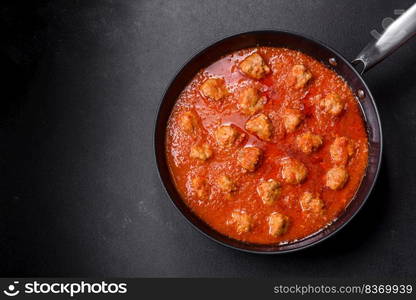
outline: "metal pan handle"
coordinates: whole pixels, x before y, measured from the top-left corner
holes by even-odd
[[[361,74],[368,70],[393,52],[414,35],[416,34],[416,2],[404,13],[392,23],[387,28],[377,41],[369,43],[358,55],[351,63],[356,66],[362,65],[358,69]]]

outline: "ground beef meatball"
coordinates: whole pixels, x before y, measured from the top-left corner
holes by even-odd
[[[282,166],[281,175],[284,181],[289,184],[298,184],[304,181],[307,175],[307,169],[305,165],[301,162],[295,159],[291,158],[287,158],[282,161]]]
[[[298,64],[298,65],[293,66],[291,73],[293,80],[295,89],[299,89],[303,88],[312,77],[312,73],[303,65],[302,64]]]
[[[234,182],[229,176],[225,175],[221,175],[217,180],[217,184],[220,189],[224,192],[229,193],[233,192],[237,190],[237,186]]]
[[[285,128],[288,133],[294,132],[299,125],[302,121],[304,117],[303,113],[301,111],[294,109],[286,109],[283,113],[283,124]]]
[[[347,164],[348,160],[352,157],[355,151],[355,147],[353,141],[346,137],[336,137],[330,147],[330,152],[331,160],[336,164],[343,165]]]
[[[204,177],[199,176],[197,176],[192,179],[192,190],[195,195],[201,200],[206,199],[209,197],[209,188],[207,182]]]
[[[344,110],[345,106],[345,101],[338,94],[334,93],[331,93],[327,95],[327,96],[320,100],[319,105],[319,109],[320,107],[321,111],[332,116],[336,116],[338,115]]]
[[[270,69],[265,62],[261,55],[257,53],[253,53],[244,59],[239,65],[240,70],[246,75],[254,79],[260,79],[269,74],[271,70]]]
[[[273,128],[272,124],[268,117],[263,114],[259,114],[248,120],[245,126],[246,130],[253,134],[257,135],[260,139],[267,141],[269,141],[272,134]]]
[[[261,96],[259,90],[253,87],[246,87],[248,88],[243,89],[239,95],[239,108],[244,114],[248,115],[252,115],[262,110],[264,105],[266,101],[266,97],[265,96]]]
[[[324,208],[324,202],[319,197],[315,196],[310,192],[306,192],[301,196],[300,203],[303,212],[306,213],[317,214],[321,214]]]
[[[198,159],[202,161],[204,161],[208,159],[212,156],[213,153],[211,148],[209,144],[208,143],[204,143],[202,144],[198,144],[194,145],[191,147],[190,156],[191,158]]]
[[[280,183],[273,179],[269,179],[269,180],[263,182],[259,184],[257,188],[257,192],[264,204],[270,205],[271,204],[280,196],[281,192],[281,187]]]
[[[219,78],[211,78],[209,79],[208,79],[201,85],[200,90],[203,96],[204,96],[213,100],[219,100],[228,95],[228,92],[226,88],[224,80]]]
[[[198,118],[194,112],[191,111],[187,111],[183,113],[182,114],[180,118],[180,125],[184,132],[185,132],[189,134],[195,134],[198,127]]]
[[[307,132],[300,135],[296,138],[296,144],[298,149],[306,154],[309,154],[315,151],[322,145],[323,141],[322,142],[322,137],[309,132]]]
[[[268,220],[269,230],[269,234],[275,237],[277,237],[287,232],[289,225],[289,217],[277,212],[273,212],[269,217]]]
[[[244,147],[238,152],[237,159],[239,165],[245,170],[251,172],[255,171],[255,170],[258,166],[260,162],[262,154],[262,150],[260,148],[256,147]]]
[[[225,148],[229,148],[234,146],[238,144],[243,139],[245,135],[244,134],[239,132],[234,126],[230,125],[222,125],[217,128],[215,132],[215,137],[218,145]]]
[[[338,190],[343,188],[346,183],[348,179],[348,173],[345,167],[339,166],[335,166],[327,172],[326,177],[326,186],[333,190]]]
[[[238,234],[242,234],[248,232],[249,232],[252,226],[252,219],[246,212],[242,211],[233,211],[231,215],[231,221],[228,223],[236,225],[235,226]]]

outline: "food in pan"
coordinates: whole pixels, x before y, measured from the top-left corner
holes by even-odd
[[[170,116],[166,138],[166,153],[171,176],[182,198],[195,214],[215,230],[234,239],[250,243],[264,244],[283,243],[301,239],[317,232],[335,220],[350,202],[358,188],[365,173],[368,159],[368,140],[359,105],[347,83],[331,69],[301,52],[283,48],[260,47],[241,50],[227,55],[198,73],[180,95]]]

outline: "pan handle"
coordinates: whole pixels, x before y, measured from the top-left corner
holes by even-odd
[[[361,66],[358,69],[361,74],[368,70],[396,50],[416,33],[416,2],[404,13],[392,23],[387,28],[376,42],[370,42],[358,55],[351,63],[356,67]]]

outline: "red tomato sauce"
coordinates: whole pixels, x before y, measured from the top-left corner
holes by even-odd
[[[323,64],[300,52],[283,48],[259,47],[237,51],[222,58],[197,74],[181,94],[170,116],[166,138],[166,153],[171,175],[182,198],[195,214],[220,233],[235,239],[251,243],[266,244],[288,242],[304,238],[320,230],[335,220],[343,211],[354,196],[366,171],[368,156],[368,142],[364,123],[359,105],[350,88],[342,78]],[[261,112],[269,118],[273,126],[272,136],[269,141],[262,140],[245,129],[245,124],[252,117],[242,113],[238,105],[238,93],[246,86],[256,87],[267,100]],[[329,150],[332,142],[339,136],[346,137],[354,143],[355,150],[345,166],[349,176],[342,189],[332,190],[325,185],[326,172],[334,166]],[[254,52],[259,53],[272,71],[261,79],[252,79],[239,70],[239,63]],[[300,184],[287,184],[282,177],[282,166],[281,161],[287,157],[294,158],[304,164],[308,171],[306,179]],[[231,124],[245,135],[244,139],[238,146],[223,150],[217,143],[215,137],[215,129],[222,124]],[[237,162],[237,154],[240,148],[252,145],[264,150],[261,162],[254,172],[245,172]],[[345,102],[345,108],[340,115],[335,117],[319,113],[317,106],[318,100],[335,91]],[[212,100],[201,94],[200,85],[209,78],[222,78],[229,94],[219,100]],[[271,178],[281,183],[281,191],[279,196],[272,204],[266,205],[260,198],[257,191],[258,183]],[[322,145],[314,152],[305,154],[296,147],[296,137],[305,132],[311,132],[322,137]],[[321,214],[315,215],[303,211],[299,200],[306,191],[319,196],[325,205]],[[297,109],[305,115],[304,119],[294,132],[286,132],[282,122],[282,114],[286,108]],[[313,76],[304,87],[299,89],[294,89],[290,77],[293,66],[302,63]],[[287,216],[289,220],[287,231],[277,236],[269,233],[268,216],[277,212]],[[180,123],[181,115],[189,110],[198,117],[198,134],[190,134],[184,131]],[[204,161],[190,158],[191,145],[202,142],[208,143],[212,150],[212,156]],[[251,223],[249,231],[239,233],[234,223],[230,222],[233,211],[242,211],[250,216]],[[216,183],[221,174],[227,174],[235,182],[236,190],[225,194]],[[192,180],[197,177],[202,178],[206,185],[207,194],[199,197],[192,187]]]

